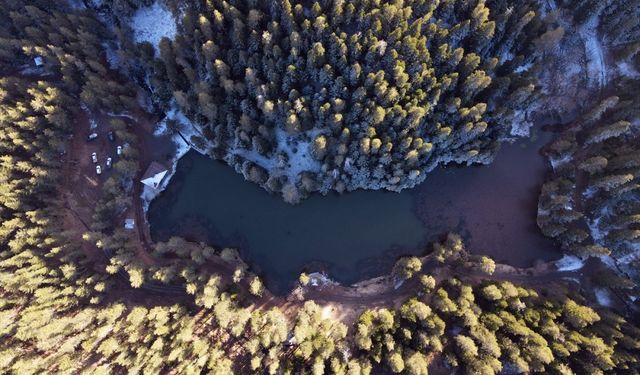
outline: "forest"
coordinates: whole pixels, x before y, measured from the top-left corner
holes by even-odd
[[[536,75],[555,56],[553,52],[565,32],[558,17],[543,13],[536,1],[470,0],[245,1],[235,0],[170,1],[164,5],[182,16],[177,38],[135,44],[127,18],[152,2],[131,0],[96,1],[0,0],[0,372],[11,374],[232,374],[356,374],[387,373],[426,374],[438,362],[450,373],[640,374],[640,325],[637,300],[618,310],[594,304],[566,280],[506,273],[494,260],[472,254],[459,235],[451,233],[424,249],[424,255],[399,258],[389,279],[403,282],[402,292],[384,303],[358,308],[350,321],[327,315],[327,301],[274,296],[235,250],[176,238],[147,247],[138,231],[123,229],[121,219],[137,206],[135,188],[144,167],[144,134],[133,116],[179,111],[202,132],[188,140],[202,146],[212,158],[224,160],[250,180],[294,204],[313,192],[344,191],[361,188],[399,190],[417,185],[439,164],[490,163],[504,141],[513,135],[513,122],[527,122],[524,113],[546,94]],[[637,292],[638,264],[632,256],[640,241],[638,97],[639,77],[613,81],[602,98],[561,129],[544,151],[553,166],[541,188],[537,222],[545,235],[555,239],[567,255],[610,255],[617,264],[593,283]],[[127,145],[108,173],[92,188],[98,198],[88,206],[86,221],[75,210],[73,170],[81,165],[71,146],[89,131],[79,120],[88,113],[109,118],[105,126]],[[591,14],[602,17],[603,35],[616,47],[614,59],[640,70],[640,32],[624,13],[640,7],[639,1],[605,3],[589,0],[570,3],[576,24],[585,23]],[[312,159],[297,166],[291,156],[305,150]],[[302,273],[296,289],[309,290],[309,276]],[[113,46],[117,46],[118,70],[109,62]]]
[[[540,19],[532,2],[522,2],[514,8],[505,1],[474,2],[464,1],[331,1],[315,2],[309,9],[293,2],[238,2],[212,1],[203,6],[186,6],[179,36],[174,40],[162,39],[154,56],[151,43],[143,42],[126,60],[139,62],[129,68],[133,75],[143,74],[161,107],[175,106],[202,130],[195,143],[205,143],[210,156],[226,161],[247,178],[295,203],[312,192],[356,190],[360,188],[400,190],[423,181],[429,171],[442,164],[490,163],[503,139],[511,134],[513,121],[525,121],[523,111],[540,94],[530,73],[541,60],[536,52],[552,48],[563,34],[562,28]]]

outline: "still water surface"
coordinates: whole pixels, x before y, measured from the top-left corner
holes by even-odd
[[[206,242],[216,247],[237,247],[256,272],[264,277],[269,288],[284,293],[303,270],[325,270],[336,280],[348,284],[366,278],[388,273],[396,257],[402,254],[422,254],[428,249],[426,244],[439,238],[449,230],[462,234],[471,252],[491,255],[496,260],[518,266],[530,266],[538,259],[547,260],[558,257],[552,242],[542,236],[535,223],[537,198],[547,168],[537,149],[550,138],[544,133],[536,142],[525,140],[503,146],[494,163],[488,166],[439,168],[430,174],[424,183],[414,189],[396,193],[381,191],[358,191],[341,195],[313,196],[297,206],[287,205],[279,196],[271,195],[259,187],[246,181],[228,166],[191,151],[178,162],[176,173],[168,187],[150,206],[149,215],[152,236],[155,241],[164,241],[175,235]]]

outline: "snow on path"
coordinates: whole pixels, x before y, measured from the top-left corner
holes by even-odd
[[[608,81],[608,77],[606,64],[603,50],[597,34],[599,19],[599,15],[593,15],[590,20],[579,28],[578,32],[584,42],[587,61],[587,71],[590,78],[598,79],[597,80],[599,88],[604,88]]]
[[[578,29],[578,34],[584,43],[585,49],[585,56],[588,61],[587,68],[587,72],[590,79],[595,75],[600,89],[604,88],[608,81],[608,74],[603,50],[599,39],[597,30],[599,22],[599,16],[597,13],[587,22]],[[557,11],[558,7],[555,0],[546,0],[549,11]],[[573,26],[560,18],[558,23],[567,31]]]
[[[562,256],[562,258],[555,262],[556,268],[557,266],[558,271],[574,271],[580,269],[584,266],[584,261],[576,256],[568,255]]]
[[[148,7],[139,8],[133,16],[130,22],[130,25],[134,32],[134,38],[135,42],[142,42],[146,41],[151,43],[156,49],[156,55],[158,52],[160,40],[164,37],[171,39],[175,38],[177,31],[177,27],[175,18],[171,11],[161,4],[158,0],[152,5]]]
[[[597,301],[600,305],[609,307],[612,305],[611,296],[608,290],[603,288],[595,288],[594,291]]]

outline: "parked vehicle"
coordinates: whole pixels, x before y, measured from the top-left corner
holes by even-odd
[[[111,169],[112,165],[112,158],[110,157],[108,157],[106,161],[106,167],[107,169]]]
[[[98,134],[94,132],[94,133],[89,134],[87,138],[87,141],[91,141],[95,140],[98,136]]]
[[[101,175],[102,171],[100,165],[96,165],[96,173],[97,175]]]
[[[123,147],[119,145],[116,149],[117,155],[121,155],[122,153]]]
[[[97,157],[97,153],[95,152],[94,151],[91,155],[92,161],[93,163],[97,163],[98,161]]]
[[[115,135],[113,131],[109,131],[107,136],[108,136],[109,141],[114,142],[115,140]]]

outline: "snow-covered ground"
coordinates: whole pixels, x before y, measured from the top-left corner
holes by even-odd
[[[594,291],[597,301],[600,305],[610,307],[612,303],[611,298],[610,292],[606,289],[602,288],[595,288]]]
[[[318,272],[313,272],[308,275],[310,280],[309,285],[314,286],[323,286],[340,285],[339,283],[329,278],[326,274]]]
[[[581,269],[584,265],[584,261],[576,256],[568,255],[562,256],[562,258],[555,262],[556,268],[557,266],[558,271],[573,271]]]
[[[134,32],[134,38],[135,42],[142,42],[146,41],[152,44],[158,50],[160,41],[164,37],[174,39],[177,32],[177,27],[175,18],[171,11],[163,4],[158,0],[151,6],[138,9],[131,19],[130,25]]]
[[[107,115],[113,117],[122,117],[127,118],[133,121],[137,122],[137,119],[131,115],[127,113],[119,113],[107,112]]]
[[[571,160],[573,155],[572,154],[568,154],[559,159],[555,159],[551,157],[549,159],[551,165],[554,171],[556,171],[558,167],[563,166],[561,165],[565,164]]]
[[[583,25],[578,30],[578,31],[585,45],[585,51],[587,59],[587,71],[590,80],[594,80],[599,88],[603,88],[607,83],[607,69],[604,54],[598,35],[597,30],[599,22],[599,15],[595,14]]]
[[[618,62],[617,64],[618,73],[629,78],[636,79],[640,78],[640,72],[637,71],[632,64],[622,61],[624,62]]]
[[[604,264],[608,267],[613,270],[618,271],[618,266],[615,259],[612,257],[608,255],[601,255],[599,256],[598,256],[602,263]]]
[[[111,47],[109,43],[103,43],[102,45],[105,51],[107,61],[111,69],[117,70],[120,64],[120,58],[117,51],[113,48]]]
[[[299,174],[306,171],[316,173],[321,171],[321,163],[315,159],[312,154],[312,144],[314,140],[322,131],[317,129],[309,131],[302,135],[291,136],[284,129],[276,128],[275,133],[276,141],[278,146],[271,157],[263,155],[252,149],[251,150],[238,147],[234,147],[229,151],[229,155],[236,155],[250,161],[275,174],[285,175],[290,182],[295,182]],[[276,156],[280,154],[286,154],[288,161],[286,165],[281,165]]]
[[[510,133],[512,136],[519,137],[529,137],[531,128],[534,124],[531,122],[526,120],[526,112],[523,110],[519,110],[515,112]]]
[[[312,154],[312,141],[322,132],[319,130],[313,130],[306,133],[310,140],[303,139],[296,137],[291,137],[283,130],[278,128],[275,132],[278,145],[278,152],[284,152],[288,157],[287,174],[292,181],[299,173],[306,171],[319,172],[321,168],[320,162],[315,159]]]
[[[175,102],[166,114],[166,119],[174,120],[178,122],[179,128],[178,132],[189,145],[193,149],[206,156],[209,148],[206,143],[206,139],[200,130],[198,126],[188,119],[184,113],[176,107]],[[204,149],[192,142],[192,137],[200,137],[205,143]]]
[[[588,220],[587,224],[590,230],[590,234],[595,243],[601,246],[604,246],[603,240],[607,234],[607,233],[603,231],[600,227],[600,223],[603,218],[609,217],[610,213],[608,205],[606,205],[600,210],[600,214],[592,220]]]

